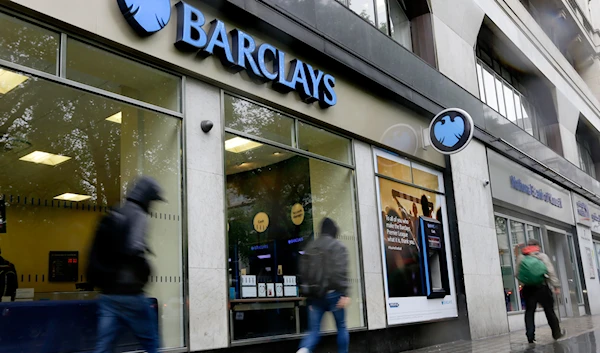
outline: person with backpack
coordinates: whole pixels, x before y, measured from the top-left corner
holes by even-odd
[[[0,251],[0,297],[11,297],[11,301],[15,301],[16,292],[18,288],[18,278],[16,268],[14,264],[4,259],[1,255],[1,248]]]
[[[549,325],[551,328],[553,337],[556,341],[565,335],[565,331],[561,330],[559,321],[554,311],[554,300],[552,287],[557,295],[560,293],[560,283],[553,266],[548,256],[541,252],[540,243],[534,239],[530,239],[527,246],[523,248],[517,259],[517,266],[516,277],[523,286],[522,293],[526,309],[525,316],[526,334],[529,343],[535,343],[535,325],[534,321],[535,313],[538,303],[542,305]]]
[[[144,349],[149,353],[158,353],[159,339],[156,314],[149,300],[144,294],[144,289],[152,272],[146,256],[151,252],[147,244],[148,217],[150,205],[153,201],[164,201],[161,195],[162,191],[156,181],[148,177],[141,177],[127,196],[123,206],[112,211],[100,221],[90,253],[87,273],[88,281],[102,291],[98,299],[98,319],[96,353],[113,353],[117,339],[123,328],[128,328],[133,332]]]
[[[302,293],[308,298],[309,310],[309,334],[301,341],[298,353],[309,353],[313,352],[320,339],[321,320],[325,313],[329,311],[333,314],[337,328],[337,339],[338,353],[348,353],[349,341],[349,334],[346,326],[345,309],[350,303],[348,295],[349,286],[348,273],[348,253],[346,248],[337,238],[339,230],[334,221],[326,217],[322,222],[320,236],[307,245],[300,260],[300,276]]]

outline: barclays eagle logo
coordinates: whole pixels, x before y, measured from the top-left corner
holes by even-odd
[[[451,108],[443,111],[436,115],[431,121],[428,133],[431,146],[437,151],[443,154],[451,154],[459,152],[465,148],[469,144],[473,137],[474,129],[475,128],[472,117],[465,111],[457,108]]]
[[[132,28],[142,36],[147,36],[159,31],[167,25],[171,16],[171,7],[170,0],[116,0],[122,13]]]
[[[459,142],[463,135],[465,131],[465,122],[461,116],[450,117],[448,114],[447,116],[445,116],[439,121],[434,125],[434,135],[437,140],[443,145],[447,147],[453,147]]]

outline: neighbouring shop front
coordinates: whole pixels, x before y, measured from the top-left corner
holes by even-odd
[[[0,170],[0,255],[15,264],[20,284],[16,303],[8,299],[0,307],[20,311],[10,330],[11,343],[0,339],[0,352],[16,352],[23,344],[48,345],[50,352],[84,352],[94,347],[96,291],[86,283],[87,252],[98,220],[111,207],[121,202],[137,176],[151,175],[163,186],[168,202],[155,205],[150,212],[149,245],[154,273],[147,288],[161,333],[161,348],[172,352],[220,349],[231,352],[291,351],[307,329],[308,305],[299,289],[298,260],[308,242],[320,236],[319,225],[328,216],[340,227],[339,238],[348,250],[351,305],[347,311],[347,325],[353,334],[353,353],[388,352],[469,337],[460,266],[459,248],[447,158],[423,142],[431,119],[383,97],[315,52],[299,50],[262,28],[253,28],[233,14],[196,0],[171,6],[170,20],[152,34],[147,29],[129,25],[115,1],[89,0],[98,23],[71,20],[86,11],[76,8],[63,12],[36,0],[24,0],[9,8],[0,7]],[[139,349],[130,335],[118,341],[123,352]],[[30,17],[40,11],[51,20],[52,26]],[[322,323],[327,333],[336,327],[329,316]],[[332,348],[336,340],[326,337],[325,347]],[[22,340],[32,332],[40,332],[35,339]],[[421,332],[439,332],[433,338]]]
[[[487,149],[495,218],[500,264],[504,287],[504,293],[509,322],[511,332],[524,328],[523,316],[525,305],[521,292],[522,288],[515,277],[516,256],[519,247],[527,243],[528,239],[536,239],[541,243],[542,251],[549,255],[562,285],[561,294],[557,296],[556,310],[561,318],[584,315],[586,311],[583,294],[575,233],[573,213],[570,192],[492,150]],[[542,310],[537,310],[536,319],[537,324],[546,320]]]
[[[589,303],[589,314],[594,315],[600,313],[600,302],[593,299],[600,297],[600,256],[600,206],[576,194],[573,194],[573,205],[577,227],[577,231],[582,267],[582,272],[586,287],[587,296]]]

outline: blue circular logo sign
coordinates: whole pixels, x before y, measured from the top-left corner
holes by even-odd
[[[159,31],[167,25],[171,16],[171,7],[170,0],[116,0],[122,13],[132,28],[139,34],[143,36],[147,36]]]
[[[434,117],[430,125],[429,134],[432,147],[437,151],[443,154],[451,154],[456,153],[466,148],[472,139],[474,131],[474,124],[470,115],[466,112],[460,109],[452,108],[443,111]]]

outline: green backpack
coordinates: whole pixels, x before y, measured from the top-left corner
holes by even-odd
[[[546,279],[547,270],[546,266],[544,262],[534,256],[526,255],[528,256],[524,256],[520,264],[519,271],[518,280],[525,285],[530,285],[534,286],[543,284]]]

